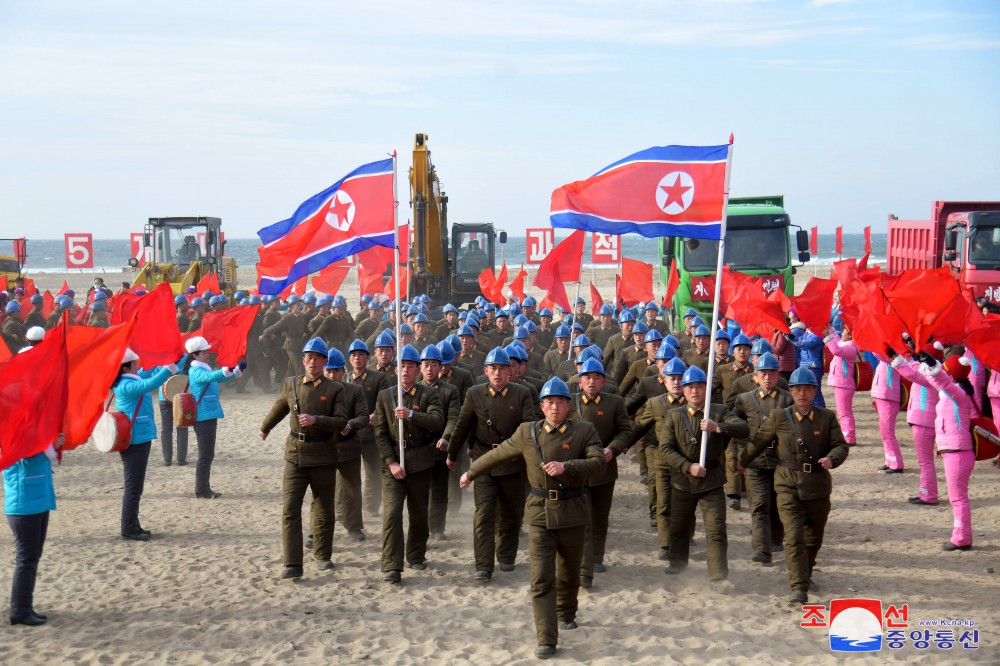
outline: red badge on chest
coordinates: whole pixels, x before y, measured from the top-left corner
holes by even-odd
[[[320,399],[322,401],[328,400],[326,396],[321,396]]]
[[[569,450],[570,448],[570,444],[566,443],[568,444],[563,444],[562,447],[565,450]]]

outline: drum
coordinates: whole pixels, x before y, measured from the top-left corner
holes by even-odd
[[[120,412],[113,412],[107,411],[102,413],[92,434],[95,448],[101,452],[108,453],[124,451],[129,446],[131,438],[131,423],[127,415]]]
[[[163,393],[168,402],[173,402],[175,396],[187,390],[189,380],[187,376],[182,374],[177,374],[168,379],[163,386]]]

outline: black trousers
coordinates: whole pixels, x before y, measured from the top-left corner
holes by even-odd
[[[13,573],[9,616],[16,618],[24,618],[33,611],[33,596],[37,575],[38,564],[42,555],[49,519],[49,510],[41,513],[22,516],[7,515],[7,521],[13,533],[15,548],[15,567]]]
[[[210,483],[211,469],[214,458],[218,419],[210,419],[208,420],[195,422],[193,428],[196,436],[198,448],[198,458],[195,473],[195,493],[207,493],[212,492]]]
[[[124,487],[121,517],[121,534],[137,534],[141,528],[139,517],[139,504],[144,488],[144,483],[151,447],[151,441],[138,444],[132,444],[118,454],[123,462],[124,480]]]
[[[159,405],[161,420],[161,429],[160,438],[164,462],[168,463],[172,462],[173,454],[173,435],[174,431],[173,410],[173,402],[160,400]],[[176,428],[177,438],[177,462],[181,464],[186,462],[188,445],[188,428]]]

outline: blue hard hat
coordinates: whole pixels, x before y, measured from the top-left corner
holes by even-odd
[[[661,333],[656,329],[654,328],[649,330],[646,334],[644,338],[644,344],[649,342],[662,341],[663,337]]]
[[[441,355],[441,362],[446,365],[454,362],[455,356],[455,351],[451,343],[446,340],[437,343],[437,347]]]
[[[584,333],[584,328],[581,322],[574,322],[573,325],[573,331],[579,331],[582,336]]]
[[[519,326],[513,333],[512,337],[516,340],[530,339],[530,334],[524,326]]]
[[[441,362],[443,360],[440,349],[434,345],[429,345],[423,349],[420,354],[420,360],[424,361],[428,360]]]
[[[655,360],[668,360],[672,358],[676,358],[677,356],[676,350],[669,344],[661,344],[655,355]]]
[[[259,296],[253,295],[248,300],[249,305],[257,305],[261,303],[261,299]]]
[[[307,294],[302,297],[302,301],[304,304],[315,305],[317,302],[317,297],[313,294]]]
[[[558,377],[551,377],[543,386],[539,395],[539,399],[543,399],[549,397],[563,397],[569,399],[570,395],[569,389],[566,383]]]
[[[574,339],[572,343],[572,347],[589,347],[591,343],[586,335],[579,335]]]
[[[248,305],[249,303],[249,299],[247,298],[242,298],[238,303],[238,305],[243,306]]]
[[[365,342],[360,339],[355,338],[351,343],[348,348],[348,354],[355,352],[362,352],[370,355],[370,351]]]
[[[716,341],[721,340],[731,341],[730,336],[727,331],[723,330],[716,331],[716,338],[715,336]]]
[[[684,372],[682,380],[682,386],[686,386],[695,383],[707,383],[707,377],[705,371],[698,366],[692,365]]]
[[[97,290],[94,295],[94,301],[102,300],[106,300],[108,297],[106,292],[102,290]],[[36,295],[32,296],[32,299],[36,297],[41,298],[37,293]],[[31,302],[35,302],[34,300]]]
[[[567,338],[571,337],[571,333],[570,328],[564,325],[560,325],[556,330],[554,336],[556,338]]]
[[[407,344],[402,347],[399,359],[400,363],[405,362],[413,362],[419,364],[420,360],[420,353],[411,345]]]
[[[574,322],[574,317],[571,315],[567,315],[562,319],[562,323],[568,326],[572,326]]]
[[[577,305],[582,304],[586,304],[585,298],[581,297],[577,297],[575,302]]]
[[[693,336],[696,337],[710,337],[711,333],[706,325],[699,325],[695,330]]]
[[[403,311],[404,316],[407,317],[412,315],[414,316],[419,313],[419,310],[415,307],[411,305]]]
[[[96,301],[90,306],[91,311],[97,312],[106,310],[106,303],[103,301]]]
[[[294,294],[293,294],[287,298],[285,302],[289,305],[292,305],[301,302],[301,298],[298,296]]]
[[[773,354],[769,352],[765,352],[758,357],[754,367],[755,370],[779,370],[780,368],[778,358]]]
[[[470,314],[466,320],[466,325],[473,328],[480,329],[481,327],[479,318],[475,316]]]
[[[501,309],[496,313],[495,318],[498,319],[505,317],[509,319],[510,315],[508,311],[504,309]]]
[[[372,301],[373,300],[373,296],[372,295],[368,293],[364,293],[361,298],[361,302],[362,304],[366,304]]]
[[[705,321],[699,316],[695,316],[690,325],[696,327],[705,325]]]
[[[686,364],[678,357],[674,357],[669,360],[662,370],[662,374],[665,376],[678,375],[682,375],[686,372],[687,368]]]
[[[57,304],[61,309],[69,309],[74,305],[74,301],[70,297],[62,296],[56,300]]]
[[[536,299],[530,295],[524,297],[521,303],[522,307],[536,307],[537,303]]]
[[[753,355],[758,356],[766,352],[773,353],[773,346],[765,339],[761,338],[752,344],[751,353]]]
[[[415,317],[413,322],[414,324],[423,323],[428,323],[428,319],[426,315],[421,312]]]
[[[328,351],[328,361],[324,369],[338,369],[345,368],[346,362],[343,354],[337,348],[330,348]]]
[[[216,295],[211,298],[209,302],[210,307],[215,305],[227,302],[227,298],[222,295]]]
[[[332,303],[331,302],[332,307],[346,307],[347,303],[345,298],[340,295],[333,296]]]
[[[411,326],[405,322],[400,325],[399,330],[401,335],[412,335],[414,332]]]
[[[377,348],[382,347],[395,347],[395,339],[388,328],[377,336],[374,346]]]
[[[324,356],[328,355],[329,350],[325,342],[322,338],[316,337],[309,340],[305,345],[302,350],[303,355],[310,352],[320,354]]]
[[[644,309],[644,311],[652,310],[656,311],[660,310],[658,306],[655,302],[651,300],[646,305]]]
[[[731,347],[741,346],[740,345],[752,347],[752,343],[750,339],[744,334],[740,333],[735,336],[731,341]]]
[[[599,310],[599,315],[614,315],[614,308],[609,304],[603,304]]]
[[[201,297],[206,300],[211,298],[213,296],[213,292],[211,290],[207,290],[203,292]]]
[[[668,335],[663,337],[663,343],[664,343],[672,347],[676,350],[680,350],[680,343],[677,338],[672,335]]]
[[[810,385],[818,388],[819,384],[814,373],[808,367],[800,367],[793,371],[788,381],[789,387],[803,385]]]
[[[597,343],[593,343],[588,347],[595,353],[595,357],[603,361],[603,351]]]
[[[637,321],[634,315],[631,311],[626,309],[622,311],[619,315],[618,319],[619,323],[633,322]]]
[[[508,354],[502,347],[496,347],[487,354],[485,359],[484,366],[493,365],[510,365],[510,360]]]
[[[633,329],[632,334],[635,335],[644,335],[649,331],[648,326],[645,322],[641,321],[637,321]]]
[[[689,307],[683,314],[683,318],[690,317],[688,316],[694,317],[699,316],[697,312],[693,307]]]
[[[497,310],[496,305],[491,302],[487,302],[483,308],[484,310],[488,312],[492,311],[494,312]]]
[[[472,327],[468,325],[462,325],[458,330],[458,336],[474,336],[475,334]]]
[[[16,312],[20,312],[21,308],[17,301],[11,301],[6,304],[5,311],[8,315]]]
[[[206,305],[205,301],[201,298],[197,297],[191,300],[191,307],[197,307],[204,306]]]
[[[457,313],[459,312],[457,307],[450,303],[447,303],[443,308],[442,312],[445,314],[452,312]]]
[[[177,295],[174,299],[174,305],[188,305],[188,301],[184,295]]]
[[[553,314],[551,310],[552,309],[547,308],[542,308],[539,312],[539,317],[547,316],[552,318]]]
[[[507,345],[504,349],[509,358],[518,360],[525,363],[528,359],[527,353],[523,346],[513,341],[511,344]]]
[[[332,304],[333,299],[331,296],[327,295],[323,295],[316,300],[316,306],[321,307]]]
[[[590,358],[583,362],[579,371],[579,375],[581,376],[588,373],[596,373],[605,376],[605,371],[601,362],[595,358]]]
[[[516,326],[521,326],[528,321],[529,321],[527,317],[522,314],[519,314],[514,318],[513,323]]]
[[[529,334],[537,332],[537,327],[533,321],[527,320],[523,326],[523,327]]]
[[[369,302],[367,308],[367,309],[372,310],[381,310],[382,308],[380,304],[376,301],[374,299],[370,301]]]
[[[449,343],[456,354],[461,351],[461,341],[458,335],[453,333],[448,336],[444,341]]]
[[[417,306],[419,314],[420,313],[425,313],[429,312],[429,308],[426,303],[422,302]]]
[[[235,292],[234,297],[237,300],[241,300],[248,297],[247,296],[247,295],[244,291],[240,290]]]
[[[44,303],[44,298],[38,294],[34,294],[29,299],[32,304],[39,304]],[[103,292],[97,292],[100,294],[106,298],[106,294]],[[95,298],[96,300],[96,295]]]
[[[589,359],[598,359],[598,357],[594,351],[591,347],[588,347],[583,349],[579,352],[575,358],[574,363],[578,365],[585,363]]]

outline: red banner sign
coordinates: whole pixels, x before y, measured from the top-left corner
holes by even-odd
[[[593,232],[592,234],[591,245],[591,251],[592,263],[597,264],[617,264],[620,260],[620,236]]]
[[[530,228],[526,230],[526,242],[527,256],[526,261],[530,264],[540,264],[548,255],[552,250],[555,245],[554,236],[554,229],[550,227],[548,228]]]
[[[66,268],[85,268],[94,269],[93,244],[92,234],[86,233],[80,233],[78,234],[65,234],[64,239],[66,259]]]
[[[152,260],[152,247],[144,247],[144,233],[130,233],[130,256],[138,261],[140,266]]]

